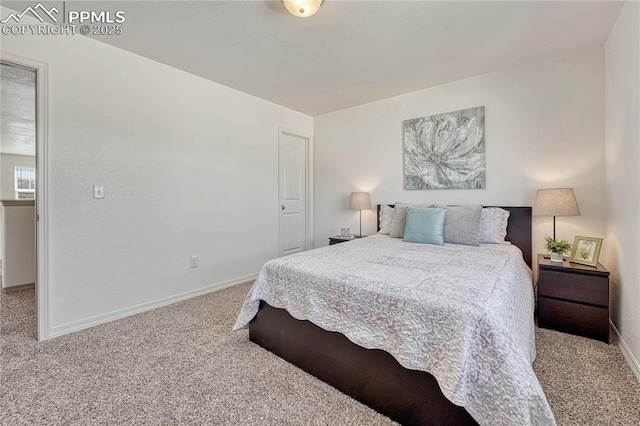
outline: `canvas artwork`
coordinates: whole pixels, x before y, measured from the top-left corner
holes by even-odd
[[[484,106],[403,121],[404,143],[404,190],[453,189],[484,189],[486,177],[485,168]]]

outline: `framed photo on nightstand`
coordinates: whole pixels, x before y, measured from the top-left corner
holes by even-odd
[[[570,262],[582,264],[590,266],[597,266],[601,249],[603,238],[596,238],[580,236],[576,236],[574,242],[570,258]]]

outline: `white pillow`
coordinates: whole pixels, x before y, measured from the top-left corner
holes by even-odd
[[[480,222],[480,243],[489,244],[504,244],[507,230],[508,219],[510,215],[509,211],[499,208],[483,208],[482,210]]]
[[[383,234],[387,235],[391,234],[391,228],[394,215],[394,208],[387,205],[382,205],[380,212],[379,225],[380,231],[379,229],[378,234]]]

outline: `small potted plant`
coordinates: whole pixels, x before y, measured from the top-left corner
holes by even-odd
[[[552,254],[550,259],[552,262],[563,263],[563,254],[571,252],[571,245],[569,241],[563,240],[554,240],[549,236],[545,236],[545,248]]]

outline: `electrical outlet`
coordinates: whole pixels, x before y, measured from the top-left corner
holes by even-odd
[[[190,261],[190,267],[193,268],[197,268],[198,266],[198,256],[191,256]]]

